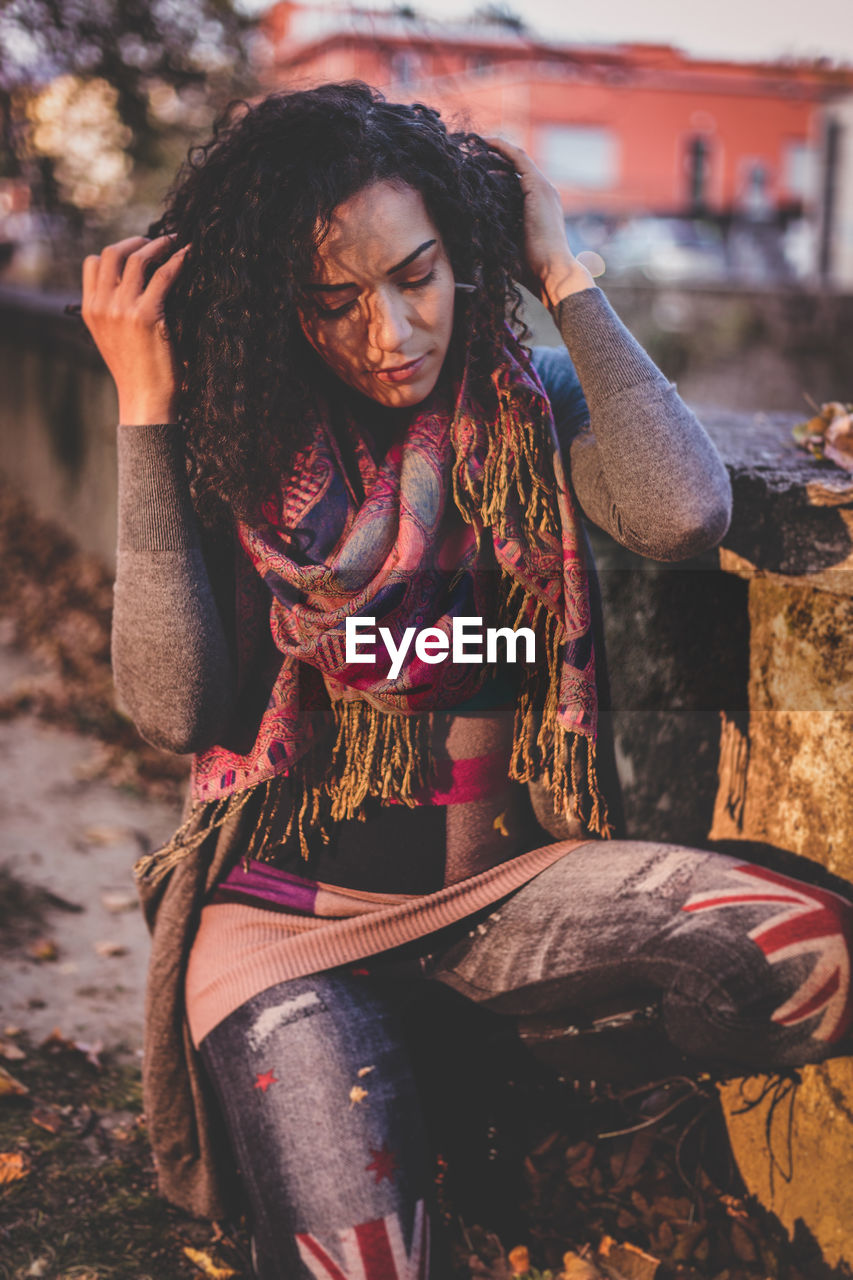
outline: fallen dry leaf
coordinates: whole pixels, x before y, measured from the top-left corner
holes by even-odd
[[[105,909],[112,914],[118,914],[138,909],[139,904],[138,899],[134,893],[127,891],[109,891],[101,893],[101,902]]]
[[[600,1280],[602,1274],[598,1267],[590,1260],[572,1251],[568,1251],[563,1255],[562,1264],[562,1271],[558,1273],[557,1280]]]
[[[749,1232],[741,1222],[735,1220],[731,1223],[730,1232],[730,1237],[733,1251],[739,1260],[746,1263],[755,1262],[759,1256],[754,1242]]]
[[[52,1031],[41,1043],[40,1047],[50,1050],[73,1049],[74,1045],[72,1041],[66,1038],[59,1027],[55,1027]]]
[[[526,1246],[517,1246],[509,1250],[508,1255],[508,1259],[510,1266],[510,1274],[513,1276],[522,1276],[530,1270],[530,1259],[529,1252]]]
[[[587,1186],[589,1181],[589,1176],[595,1157],[595,1148],[591,1143],[583,1141],[568,1148],[565,1153],[566,1167],[566,1178],[571,1185],[580,1188]]]
[[[474,1253],[468,1260],[469,1275],[475,1280],[507,1280],[508,1274],[506,1262],[502,1259],[491,1263],[484,1260]]]
[[[186,1246],[183,1250],[185,1256],[211,1280],[229,1280],[237,1275],[236,1271],[230,1268],[216,1264],[208,1253]]]
[[[634,1207],[643,1218],[648,1221],[652,1216],[649,1202],[642,1193],[635,1189],[631,1193],[631,1201]]]
[[[720,1201],[729,1216],[743,1220],[748,1218],[748,1213],[741,1199],[725,1194],[720,1196]]]
[[[692,1254],[692,1262],[697,1263],[704,1264],[708,1259],[710,1255],[710,1241],[706,1233],[700,1239],[694,1248]]]
[[[0,1097],[21,1096],[25,1096],[29,1093],[29,1089],[2,1067],[0,1067]]]
[[[694,1253],[698,1243],[704,1235],[708,1226],[700,1221],[679,1226],[678,1235],[670,1255],[670,1261],[674,1263],[686,1263]]]
[[[691,1209],[691,1204],[688,1198],[662,1195],[655,1198],[654,1205],[655,1212],[660,1216],[670,1219],[683,1220],[688,1220]]]
[[[612,1189],[615,1194],[632,1184],[654,1148],[656,1136],[647,1129],[640,1131],[633,1136],[626,1153],[611,1159],[611,1169],[615,1179]]]
[[[21,1048],[10,1041],[0,1041],[0,1056],[8,1061],[19,1061],[25,1059],[26,1055]]]
[[[127,954],[128,948],[122,943],[112,940],[97,941],[93,944],[95,952],[100,956],[106,958],[111,958],[123,956]]]
[[[369,1091],[361,1086],[353,1085],[349,1093],[350,1103],[350,1109],[362,1102],[369,1096]]]
[[[616,1280],[653,1280],[661,1261],[630,1243],[620,1244],[605,1234],[600,1243],[597,1260],[606,1274]]]
[[[669,1254],[675,1244],[675,1234],[670,1223],[665,1220],[661,1222],[657,1232],[656,1238],[653,1242],[655,1247],[663,1253]]]
[[[102,1065],[99,1056],[103,1051],[104,1046],[101,1040],[91,1043],[69,1039],[56,1027],[41,1044],[41,1047],[51,1052],[70,1051],[82,1053],[88,1062],[96,1068],[100,1069]]]
[[[39,938],[27,946],[26,951],[29,956],[33,959],[40,962],[52,962],[56,960],[58,956],[58,949],[54,940],[47,938]]]
[[[126,1142],[130,1140],[137,1127],[137,1117],[134,1113],[126,1111],[114,1111],[106,1113],[99,1118],[99,1128],[101,1132],[120,1142]]]
[[[836,402],[829,402],[822,405],[819,413],[808,421],[799,423],[793,428],[793,437],[796,443],[819,458],[825,458],[848,471],[853,471],[853,405]]]
[[[52,1134],[57,1134],[63,1126],[63,1116],[57,1107],[47,1104],[42,1104],[35,1107],[31,1115],[32,1122]]]
[[[509,1273],[509,1266],[504,1249],[498,1237],[492,1233],[488,1233],[479,1228],[474,1228],[472,1232],[464,1230],[466,1244],[472,1250],[468,1260],[469,1272],[479,1280],[507,1280]]]
[[[104,1045],[101,1039],[91,1043],[79,1041],[71,1042],[71,1048],[78,1052],[82,1053],[89,1064],[100,1070],[102,1066],[100,1055],[103,1051]]]
[[[27,1162],[22,1152],[0,1153],[0,1185],[5,1185],[24,1178],[30,1172]]]
[[[86,829],[83,833],[83,839],[91,845],[108,846],[135,837],[132,829],[126,826],[117,825],[97,824]]]

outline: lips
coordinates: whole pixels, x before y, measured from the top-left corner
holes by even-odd
[[[412,361],[390,368],[385,368],[374,371],[375,376],[385,382],[393,384],[405,382],[418,376],[427,358],[428,352]]]

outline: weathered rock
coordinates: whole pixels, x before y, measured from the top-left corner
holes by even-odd
[[[737,514],[721,563],[749,580],[749,720],[725,722],[712,839],[758,840],[809,859],[845,881],[853,880],[853,792],[848,775],[853,748],[853,509],[838,504],[853,501],[853,477],[826,467],[788,445],[787,423],[767,421],[736,455],[736,439],[724,428],[713,432],[732,466]],[[853,1180],[850,1176],[853,1145],[853,1060],[843,1057],[803,1071],[803,1084],[796,1095],[788,1149],[789,1097],[773,1110],[772,1093],[758,1108],[744,1112],[739,1084],[728,1085],[723,1092],[734,1152],[747,1185],[793,1233],[799,1220],[814,1234],[830,1264],[853,1261]]]
[[[790,414],[754,415],[711,413],[702,418],[729,468],[733,487],[734,505],[732,525],[724,541],[725,548],[759,569],[789,575],[809,575],[827,571],[853,568],[850,512],[841,508],[853,503],[853,476],[828,462],[820,461],[793,443],[791,431],[798,418]]]

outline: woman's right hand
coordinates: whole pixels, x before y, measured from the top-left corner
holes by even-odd
[[[519,179],[524,196],[524,250],[534,289],[538,285],[541,299],[547,306],[554,307],[569,294],[595,287],[595,281],[585,266],[574,257],[567,240],[564,215],[559,192],[523,149],[498,136],[490,136],[485,141],[512,163]]]
[[[136,236],[105,247],[101,254],[87,257],[83,264],[82,316],[114,380],[118,394],[120,423],[139,425],[174,421],[177,384],[175,361],[165,319],[165,298],[181,267],[189,245],[173,252],[173,236],[162,236],[152,240]],[[152,263],[163,260],[146,283],[146,275]]]

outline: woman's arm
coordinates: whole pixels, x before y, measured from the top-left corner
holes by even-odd
[[[119,484],[118,551],[113,613],[112,658],[116,690],[143,737],[155,745],[179,753],[200,751],[221,739],[234,705],[236,677],[233,663],[208,572],[189,495],[180,429],[176,424],[123,425],[118,428]]]
[[[542,299],[551,308],[574,364],[589,409],[589,427],[572,441],[569,453],[572,484],[585,513],[624,545],[651,558],[671,561],[695,555],[719,542],[729,524],[732,494],[726,470],[710,438],[670,384],[619,320],[587,270],[575,260],[566,239],[563,213],[558,193],[523,150],[498,138],[488,142],[514,163],[525,197],[525,251],[528,267],[540,285]]]
[[[694,556],[718,544],[727,530],[731,514],[731,487],[724,464],[703,427],[615,314],[601,290],[593,288],[571,294],[554,307],[554,315],[572,359],[561,348],[539,354],[539,371],[554,406],[557,429],[568,456],[572,485],[585,515],[628,549],[657,560],[678,560]]]
[[[132,237],[86,259],[83,269],[83,316],[115,381],[119,402],[119,499],[118,553],[113,624],[113,665],[117,691],[143,736],[156,745],[178,752],[196,751],[216,741],[228,719],[234,699],[235,676],[220,616],[212,591],[189,494],[181,430],[173,421],[176,383],[175,365],[164,317],[164,300],[182,265],[185,250],[175,251],[171,237]]]

